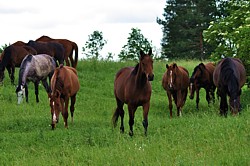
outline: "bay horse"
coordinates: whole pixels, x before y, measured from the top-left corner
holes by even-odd
[[[48,36],[42,35],[44,36],[42,36],[35,40],[38,41],[44,41],[42,42],[54,41],[58,42],[63,45],[63,46],[65,50],[65,61],[67,66],[70,66],[70,63],[72,67],[76,68],[78,60],[78,47],[76,43],[67,39],[54,39]],[[73,58],[73,52],[75,52],[75,58]],[[69,61],[70,58],[70,62]]]
[[[68,128],[68,121],[67,123],[68,115],[68,111],[69,97],[71,101],[70,109],[72,121],[73,123],[74,105],[75,105],[77,92],[79,91],[80,85],[76,69],[72,67],[60,65],[59,67],[55,69],[54,73],[51,80],[51,88],[52,92],[49,96],[50,100],[50,104],[51,110],[52,121],[51,125],[53,130],[55,128],[55,124],[58,123],[60,111],[62,115],[64,120],[64,124],[65,128]]]
[[[228,106],[227,100],[227,96],[229,96],[229,100],[230,108],[232,114],[235,115],[239,112],[240,112],[240,101],[241,89],[244,85],[246,81],[246,71],[244,66],[241,60],[237,58],[224,58],[218,63],[214,71],[213,77],[214,83],[217,88],[217,93],[220,98],[220,115],[222,115],[227,116]]]
[[[162,85],[166,92],[168,97],[170,114],[170,118],[172,118],[172,107],[173,109],[172,101],[172,97],[174,100],[175,104],[177,108],[177,116],[179,116],[181,115],[182,107],[184,106],[186,99],[188,91],[189,81],[189,74],[188,70],[181,66],[177,66],[177,64],[175,63],[169,64],[171,65],[166,64],[166,69],[167,69],[163,75],[162,80]]]
[[[4,72],[6,67],[7,70],[12,84],[14,84],[14,83],[15,77],[14,79],[15,71],[15,67],[20,67],[22,61],[26,55],[31,54],[33,54],[34,55],[38,53],[32,47],[26,46],[17,46],[12,44],[5,48],[0,58],[1,59],[0,64],[0,82],[2,82],[4,78]]]
[[[140,56],[139,63],[134,67],[125,67],[119,70],[116,74],[114,84],[114,93],[117,105],[117,107],[113,115],[112,120],[114,127],[116,127],[119,116],[121,117],[121,122],[120,131],[124,134],[124,111],[123,109],[124,103],[128,105],[129,119],[129,124],[130,128],[129,135],[133,137],[133,132],[134,118],[136,110],[138,106],[143,106],[143,118],[144,134],[147,135],[148,119],[148,114],[150,106],[150,100],[152,88],[151,87],[151,83],[148,81],[153,81],[154,78],[153,69],[152,50],[150,49],[147,55],[140,49]]]
[[[47,82],[47,77],[51,78],[56,67],[56,63],[53,58],[50,55],[44,54],[33,55],[29,54],[23,60],[20,67],[18,85],[16,89],[16,93],[18,98],[18,104],[20,104],[25,93],[26,101],[27,103],[28,101],[28,82],[31,81],[34,83],[35,89],[36,100],[37,104],[39,102],[38,93],[38,86],[40,81],[42,81],[42,83],[48,95],[51,91],[50,87]]]
[[[213,82],[213,73],[215,68],[215,64],[211,62],[209,62],[205,64],[203,63],[201,63],[194,68],[192,75],[190,79],[190,84],[189,88],[190,92],[190,99],[192,99],[194,98],[194,94],[196,91],[196,108],[199,109],[199,100],[200,100],[199,96],[199,92],[201,88],[204,88],[206,92],[206,99],[209,105],[211,101],[211,98],[215,102],[215,98],[214,93],[216,88]]]
[[[51,42],[40,42],[31,40],[25,45],[33,47],[37,52],[37,54],[45,54],[49,55],[53,57],[57,60],[59,64],[63,64],[64,62],[64,57],[65,57],[64,53],[64,49],[63,45],[57,42],[49,41]]]

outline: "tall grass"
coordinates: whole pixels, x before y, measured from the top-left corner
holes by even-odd
[[[151,105],[149,115],[148,137],[144,137],[142,122],[142,108],[139,107],[135,115],[134,136],[130,137],[128,134],[129,128],[127,106],[125,106],[125,134],[119,133],[119,127],[113,128],[111,124],[111,118],[116,105],[113,93],[113,87],[114,75],[121,67],[128,66],[134,66],[136,62],[118,62],[80,61],[77,68],[81,86],[79,93],[77,95],[76,107],[73,124],[69,121],[69,128],[65,129],[63,125],[63,119],[60,117],[59,123],[53,132],[50,125],[51,121],[50,109],[47,94],[42,86],[39,87],[39,93],[40,103],[35,102],[34,86],[31,82],[29,85],[29,103],[24,103],[17,105],[15,90],[15,86],[11,85],[8,77],[5,78],[5,82],[0,88],[0,98],[1,102],[0,113],[0,165],[250,165],[250,113],[248,109],[250,98],[249,89],[244,87],[241,99],[243,106],[242,115],[234,117],[230,115],[226,118],[219,116],[219,102],[217,99],[215,104],[208,105],[205,99],[205,90],[201,91],[200,109],[196,110],[195,105],[195,101],[188,98],[184,107],[182,117],[176,117],[176,109],[174,105],[173,119],[169,118],[168,102],[166,94],[161,85],[161,79],[164,72],[166,62],[154,61],[154,67],[155,79],[152,83],[153,92],[151,98]],[[191,75],[193,68],[200,62],[196,61],[177,61],[177,64],[186,67]],[[117,124],[120,125],[120,118]]]

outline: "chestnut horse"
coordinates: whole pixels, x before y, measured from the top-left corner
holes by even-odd
[[[227,99],[227,95],[229,96],[229,100],[231,112],[233,115],[237,114],[240,110],[240,101],[241,89],[245,83],[246,81],[246,71],[244,66],[241,60],[237,58],[223,58],[217,65],[214,71],[213,78],[215,86],[216,84],[217,89],[217,93],[220,98],[220,114],[226,116],[227,116],[228,106]]]
[[[44,54],[39,54],[34,56],[32,55],[27,55],[23,60],[20,67],[18,85],[16,89],[16,93],[18,98],[18,104],[20,104],[25,93],[26,101],[27,103],[28,101],[28,82],[31,81],[34,83],[35,88],[36,102],[39,102],[38,93],[38,86],[40,81],[42,81],[42,83],[47,93],[48,93],[52,92],[47,82],[47,77],[51,78],[56,67],[56,64],[54,60],[50,55]]]
[[[50,99],[50,103],[52,119],[52,123],[51,125],[53,130],[55,128],[55,124],[58,123],[60,111],[64,119],[64,125],[66,129],[68,126],[67,120],[68,118],[68,111],[69,97],[71,100],[70,110],[71,114],[72,122],[73,122],[74,107],[76,100],[76,95],[79,90],[80,86],[76,69],[71,67],[67,66],[60,65],[59,67],[55,69],[54,73],[51,80],[51,88],[52,92],[53,93],[49,94]]]
[[[177,65],[178,64],[174,63],[170,65],[166,64],[166,67],[167,69],[163,76],[162,81],[162,85],[163,87],[166,91],[168,98],[169,102],[170,118],[172,118],[172,107],[173,109],[172,102],[172,96],[173,98],[177,108],[177,116],[179,116],[181,115],[182,107],[184,106],[186,99],[188,91],[189,81],[189,75],[188,70],[181,66],[177,66]]]
[[[53,57],[57,60],[59,64],[63,64],[64,62],[64,49],[63,45],[57,42],[52,42],[54,41],[48,42],[39,42],[31,40],[25,45],[27,45],[34,48],[37,52],[37,54],[45,54],[49,55]]]
[[[55,39],[51,38],[48,36],[42,36],[39,38],[35,40],[38,41],[44,41],[42,42],[54,41],[58,42],[63,45],[63,46],[65,50],[65,61],[67,66],[70,66],[70,64],[71,61],[71,66],[75,68],[76,68],[78,60],[78,47],[76,43],[67,39]],[[75,57],[73,60],[73,50],[75,53]],[[70,60],[70,61],[69,63],[69,58]]]
[[[140,59],[138,64],[134,67],[126,67],[119,70],[116,75],[114,83],[114,94],[116,99],[117,107],[113,115],[112,119],[114,127],[116,127],[119,116],[121,117],[121,123],[120,130],[123,134],[124,130],[124,112],[123,107],[125,102],[128,106],[129,118],[129,124],[130,128],[129,135],[132,136],[133,134],[133,129],[135,112],[138,106],[143,106],[143,118],[144,134],[147,135],[148,119],[148,114],[150,106],[150,99],[152,90],[151,85],[149,81],[153,81],[154,76],[153,71],[153,61],[151,57],[152,50],[150,49],[148,54],[145,54],[141,49],[140,54]]]
[[[194,98],[194,94],[196,91],[196,108],[199,109],[199,100],[200,100],[199,96],[199,92],[201,88],[204,88],[206,92],[206,99],[209,105],[212,97],[213,103],[215,100],[214,92],[216,88],[213,82],[213,73],[215,68],[215,64],[210,62],[205,64],[201,63],[195,67],[191,77],[190,80],[190,87],[189,85],[190,93],[190,99],[192,99]]]
[[[36,50],[31,47],[27,46],[17,46],[12,44],[4,49],[3,53],[1,55],[0,60],[1,58],[0,67],[0,82],[2,82],[4,78],[4,74],[5,68],[6,68],[9,74],[10,80],[11,78],[11,83],[14,84],[15,77],[14,79],[15,71],[15,67],[20,67],[21,63],[25,56],[29,54],[33,54],[33,55],[37,54]]]

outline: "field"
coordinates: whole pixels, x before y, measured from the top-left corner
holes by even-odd
[[[173,112],[173,119],[169,118],[168,102],[166,94],[161,85],[161,79],[164,72],[166,62],[154,61],[154,69],[155,79],[152,83],[153,92],[151,98],[151,105],[149,115],[148,137],[144,137],[144,130],[142,124],[142,107],[138,108],[135,115],[134,136],[130,137],[128,134],[129,129],[127,108],[125,105],[125,133],[121,134],[119,130],[120,120],[117,128],[113,128],[111,124],[112,115],[116,105],[113,93],[113,87],[114,75],[121,67],[128,66],[134,66],[136,62],[118,62],[80,61],[77,68],[81,86],[80,91],[77,96],[76,107],[74,118],[74,123],[72,124],[69,117],[69,128],[65,129],[63,125],[63,120],[61,116],[59,123],[54,131],[51,130],[51,117],[49,103],[46,92],[42,86],[39,87],[39,93],[40,103],[35,102],[34,86],[31,82],[29,85],[29,103],[24,102],[18,106],[15,91],[15,86],[10,84],[10,80],[6,71],[4,83],[0,88],[0,98],[1,102],[0,113],[0,165],[242,165],[250,165],[250,113],[248,108],[250,99],[250,90],[246,87],[243,88],[241,100],[243,107],[242,113],[238,116],[234,117],[229,114],[227,118],[219,116],[219,102],[216,98],[216,102],[208,107],[205,97],[205,92],[202,88],[201,94],[200,109],[196,110],[195,105],[195,101],[188,98],[183,109],[182,117],[177,117],[175,104]],[[177,61],[177,64],[187,67],[191,76],[193,68],[200,62],[196,61]],[[17,70],[15,81],[16,83],[19,75]]]

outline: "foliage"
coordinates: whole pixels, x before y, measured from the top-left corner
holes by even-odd
[[[89,59],[94,59],[98,60],[99,57],[100,59],[100,52],[103,48],[107,42],[103,37],[103,33],[99,31],[95,31],[90,35],[88,37],[88,41],[86,41],[85,45],[86,46],[82,48],[82,49],[88,60]]]
[[[250,4],[248,0],[237,1],[231,0],[228,4],[227,8],[228,16],[220,18],[217,20],[212,22],[208,29],[204,33],[206,42],[215,45],[215,49],[212,54],[211,58],[216,61],[224,57],[237,57],[241,59],[247,68],[248,72],[248,75],[250,75],[250,58],[249,60],[250,47],[249,42],[250,44]]]
[[[172,59],[181,58],[193,58],[202,59],[207,58],[211,51],[210,46],[203,42],[203,38],[202,34],[203,30],[209,26],[209,22],[218,14],[215,0],[180,0],[168,0],[164,9],[163,19],[157,17],[157,23],[162,26],[163,36],[161,46],[162,44],[162,53],[163,57]]]
[[[148,52],[151,47],[152,49],[152,42],[149,42],[147,38],[145,38],[143,34],[142,34],[140,29],[136,28],[132,28],[131,31],[133,32],[129,33],[129,37],[126,39],[128,39],[127,44],[123,46],[121,51],[118,56],[120,60],[138,60],[139,58],[139,53],[140,49],[144,51],[144,52]]]
[[[183,109],[183,117],[176,117],[176,110],[175,106],[172,120],[169,115],[167,96],[161,85],[161,79],[164,72],[166,62],[162,61],[154,61],[154,68],[155,79],[152,83],[152,90],[151,103],[149,115],[148,137],[144,136],[142,123],[142,109],[140,106],[135,114],[134,135],[132,138],[128,135],[129,127],[127,106],[124,107],[125,113],[124,121],[125,129],[125,133],[121,134],[118,127],[114,129],[111,125],[112,114],[116,106],[113,90],[114,75],[121,67],[137,65],[133,61],[122,62],[114,62],[85,60],[79,62],[77,68],[81,87],[76,100],[74,119],[73,124],[69,115],[69,129],[64,129],[63,120],[61,115],[55,130],[53,132],[50,125],[51,119],[50,107],[47,95],[42,85],[39,93],[40,103],[35,103],[34,85],[29,83],[29,91],[30,97],[29,103],[24,103],[17,105],[15,90],[8,77],[0,88],[1,109],[0,114],[0,165],[120,165],[250,165],[250,140],[249,142],[250,134],[249,122],[250,116],[248,108],[250,97],[249,89],[243,88],[241,97],[243,109],[240,116],[229,116],[226,118],[219,116],[219,100],[208,107],[206,100],[205,92],[202,88],[200,95],[200,110],[195,110],[195,101],[188,98]],[[199,61],[176,61],[176,63],[187,68],[190,74]],[[93,70],[93,62],[97,65],[96,70]]]
[[[0,54],[3,52],[6,47],[9,47],[7,46],[9,45],[5,44],[1,46],[0,50]]]

